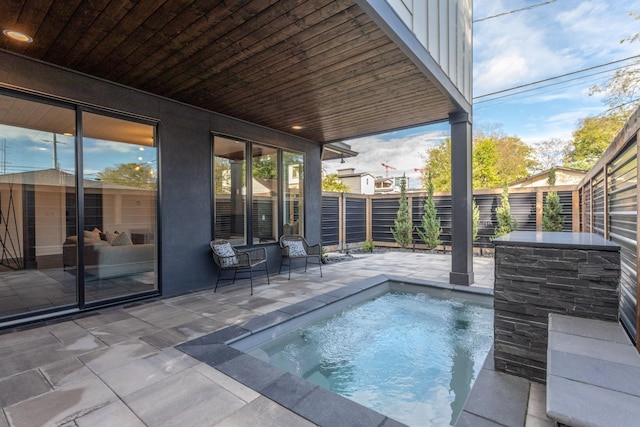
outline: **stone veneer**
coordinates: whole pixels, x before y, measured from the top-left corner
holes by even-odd
[[[593,234],[586,233],[538,232],[514,232],[494,240],[495,251],[494,322],[494,369],[542,383],[546,383],[546,364],[549,312],[594,319],[614,321],[618,318],[620,264],[620,246]]]

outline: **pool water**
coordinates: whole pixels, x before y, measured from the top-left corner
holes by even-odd
[[[433,426],[454,425],[476,377],[492,344],[493,336],[493,311],[490,305],[458,299],[440,298],[421,293],[389,292],[376,298],[348,308],[335,315],[284,335],[247,352],[254,356],[397,420],[413,426]]]

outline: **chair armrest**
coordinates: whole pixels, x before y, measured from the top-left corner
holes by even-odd
[[[238,250],[236,251],[240,253],[244,253],[248,254],[250,260],[254,261],[261,260],[266,260],[267,256],[266,249],[263,247],[258,247],[260,248],[255,248],[243,250]]]
[[[320,243],[315,245],[309,245],[307,249],[308,256],[309,255],[321,255],[322,251]]]
[[[236,250],[234,248],[235,256],[238,262],[234,265],[237,266],[245,266],[250,264],[250,254],[246,251],[244,251]]]

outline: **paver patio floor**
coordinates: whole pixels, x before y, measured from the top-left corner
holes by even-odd
[[[19,330],[6,331],[0,335],[0,426],[173,426],[215,425],[219,426],[308,426],[310,422],[209,366],[175,349],[175,345],[306,299],[379,274],[385,274],[448,282],[451,259],[449,255],[402,252],[387,252],[379,254],[357,254],[352,261],[325,264],[321,279],[317,267],[293,271],[289,281],[285,273],[271,275],[271,285],[265,284],[262,277],[254,281],[254,296],[249,295],[248,281],[239,281],[234,285],[221,287],[216,294],[212,289],[184,295],[106,309],[76,318]],[[489,257],[475,257],[474,263],[476,286],[492,287],[494,260]]]

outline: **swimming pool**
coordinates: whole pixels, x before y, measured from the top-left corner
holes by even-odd
[[[450,424],[462,406],[491,344],[493,298],[491,289],[453,285],[423,280],[380,275],[305,300],[176,346],[182,351],[211,366],[291,411],[318,425],[347,426],[394,425],[394,419],[413,425],[443,425]],[[300,335],[316,322],[326,322],[350,307],[355,307],[357,311],[369,302],[376,304],[380,297],[389,294],[412,294],[422,310],[430,299],[443,306],[425,310],[430,317],[425,326],[408,326],[401,316],[408,311],[403,302],[395,314],[382,315],[378,306],[366,318],[379,322],[374,326],[356,326],[357,333],[362,334],[366,343],[372,340],[378,327],[382,325],[394,325],[397,329],[389,335],[395,339],[412,343],[405,352],[415,362],[409,373],[396,374],[397,356],[391,356],[386,352],[395,348],[395,342],[388,343],[385,349],[358,351],[351,343],[351,338],[343,338],[341,344],[335,339],[331,350],[362,355],[365,366],[380,372],[395,372],[391,380],[376,380],[372,388],[379,388],[381,382],[404,384],[393,392],[397,395],[422,395],[418,403],[394,403],[390,408],[369,407],[359,404],[352,396],[344,397],[311,382],[314,376],[324,383],[325,372],[315,368],[322,376],[314,374],[314,368],[300,365],[296,370],[307,372],[308,381],[266,361],[272,346],[282,342],[286,334]],[[354,369],[344,369],[343,377],[359,379],[354,387],[349,382],[333,380],[354,395],[370,397],[361,380],[373,376],[368,372],[356,375]],[[436,392],[426,401],[421,391],[414,391],[416,379],[419,387],[429,375],[436,379],[435,384],[427,388]],[[443,353],[435,355],[436,341],[451,343]],[[424,330],[436,331],[436,337],[429,339],[413,334]],[[406,418],[394,411],[401,407],[410,408],[406,412],[419,416]],[[388,394],[370,400],[389,402]],[[462,331],[460,339],[452,340],[454,330]],[[439,320],[448,317],[451,321],[445,327]],[[433,361],[439,369],[425,367]],[[485,335],[475,336],[473,331],[480,331]]]
[[[245,351],[255,357],[399,421],[412,425],[453,425],[462,408],[476,376],[491,346],[493,337],[493,312],[491,306],[467,299],[462,296],[448,297],[430,289],[426,292],[414,293],[392,291],[345,309],[327,319],[320,320]]]

